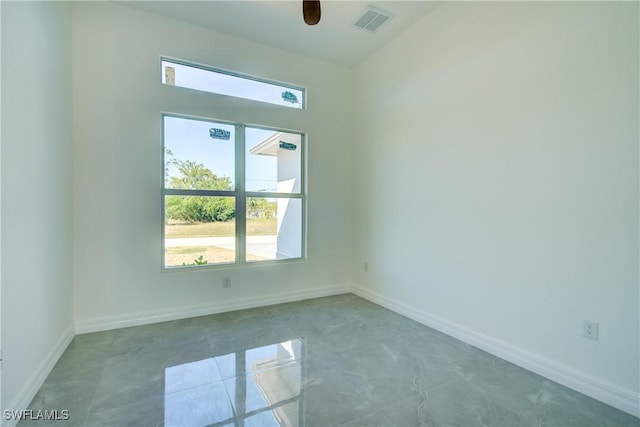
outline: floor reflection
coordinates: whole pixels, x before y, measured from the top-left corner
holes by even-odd
[[[165,411],[164,415],[165,427],[176,426],[295,426],[302,425],[303,413],[303,342],[301,338],[250,349],[193,362],[165,368]]]

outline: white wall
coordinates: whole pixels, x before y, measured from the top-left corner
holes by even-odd
[[[2,347],[3,351],[2,408],[19,409],[26,406],[73,335],[71,225],[72,221],[71,128],[71,17],[70,4],[49,2],[2,2],[2,154],[1,179],[2,215]]]
[[[298,200],[292,199],[277,199],[277,258],[292,258],[301,256],[302,236],[301,232],[303,225],[302,221],[303,217],[302,203]],[[300,192],[302,184],[300,174],[302,170],[301,142],[299,137],[293,139],[293,143],[297,146],[297,150],[278,150],[277,153],[277,181],[277,191],[286,193],[295,192]]]
[[[351,70],[210,31],[202,28],[109,3],[77,2],[73,7],[74,133],[74,276],[76,325],[80,332],[164,319],[347,290],[350,282],[349,248],[343,240],[350,232],[350,160],[348,148],[351,134]],[[161,217],[162,151],[160,115],[162,111],[246,122],[308,132],[309,178],[308,217],[308,261],[267,267],[232,268],[202,271],[161,273]],[[160,54],[305,86],[308,90],[308,110],[300,111],[166,86],[160,84]],[[222,289],[223,276],[231,277],[232,288]]]
[[[639,86],[638,3],[583,2],[511,3],[446,3],[355,69],[356,147],[354,153],[354,267],[357,292],[639,415],[638,410],[639,372],[638,161]],[[583,319],[600,322],[600,341],[591,341],[581,337]],[[369,273],[362,271],[365,260],[369,262]]]

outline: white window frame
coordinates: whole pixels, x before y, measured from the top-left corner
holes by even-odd
[[[180,86],[164,82],[164,70],[161,71],[161,81],[164,85],[173,86],[183,89],[194,90],[225,96],[231,96],[253,102],[257,102],[282,107],[287,109],[302,110],[306,110],[306,88],[278,81],[258,77],[233,71],[206,65],[165,56],[160,56],[161,70],[163,61],[183,66],[206,71],[213,73],[266,84],[284,89],[299,91],[302,99],[297,102],[301,103],[299,108],[292,105],[283,104],[267,101],[248,98],[239,95],[225,94],[218,92],[198,89],[184,86]]]
[[[162,271],[169,272],[219,268],[239,266],[268,265],[303,261],[306,260],[307,219],[306,148],[306,133],[299,131],[267,126],[233,122],[211,118],[164,112],[161,115],[162,134],[161,203],[162,221],[161,225]],[[170,117],[231,125],[235,127],[235,190],[204,190],[174,189],[166,188],[165,180],[166,155],[164,130],[166,117]],[[236,213],[235,218],[235,261],[231,263],[216,263],[200,265],[174,266],[167,268],[165,260],[165,223],[166,219],[165,204],[165,197],[170,195],[221,197],[234,197]],[[277,132],[282,132],[300,135],[301,177],[300,193],[262,192],[245,191],[246,172],[245,167],[245,128],[260,129]],[[300,199],[302,203],[301,234],[301,240],[300,257],[270,260],[246,261],[246,202],[248,198],[278,198]]]

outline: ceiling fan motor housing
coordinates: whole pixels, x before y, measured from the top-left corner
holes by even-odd
[[[316,25],[320,21],[321,15],[321,9],[319,0],[303,0],[303,15],[305,23],[309,25]]]

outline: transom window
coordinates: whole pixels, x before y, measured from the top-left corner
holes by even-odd
[[[259,101],[297,109],[305,109],[305,90],[299,87],[265,80],[243,74],[173,59],[162,58],[162,84],[175,86],[242,98],[255,101]]]
[[[302,133],[235,123],[165,114],[163,118],[164,173],[163,182],[163,265],[165,269],[174,269],[297,259],[304,258],[304,223],[305,195],[304,169],[305,141]]]

